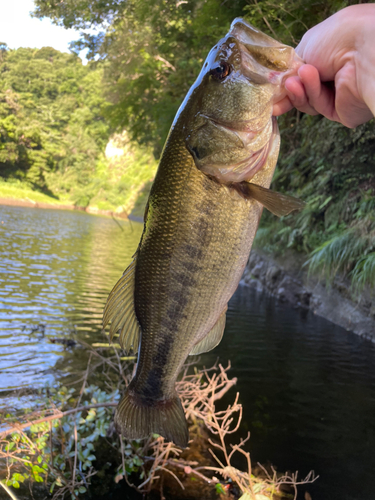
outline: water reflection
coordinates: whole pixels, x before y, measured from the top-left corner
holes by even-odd
[[[121,222],[121,227],[112,220],[79,212],[43,210],[1,206],[0,211],[0,319],[0,394],[4,396],[12,389],[24,387],[37,387],[53,381],[54,374],[50,370],[61,357],[65,350],[63,345],[49,343],[50,339],[77,335],[90,340],[99,335],[103,306],[110,290],[129,262],[136,248],[142,229],[142,224]],[[70,363],[61,368],[68,373]]]

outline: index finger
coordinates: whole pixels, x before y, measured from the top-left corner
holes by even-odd
[[[277,102],[273,105],[273,113],[272,111],[273,116],[279,116],[287,112],[293,108],[294,107],[290,100],[288,96],[285,96],[283,99]]]

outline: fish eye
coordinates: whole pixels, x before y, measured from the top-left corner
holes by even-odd
[[[225,61],[220,61],[218,66],[215,66],[217,67],[211,69],[210,73],[214,80],[219,81],[221,81],[225,79],[231,72],[231,68],[230,64]]]

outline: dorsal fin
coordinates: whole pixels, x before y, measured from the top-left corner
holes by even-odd
[[[195,355],[203,353],[211,350],[219,344],[222,338],[225,326],[226,320],[226,316],[227,306],[218,319],[214,326],[204,338],[194,346],[192,350],[188,355]]]
[[[111,321],[109,336],[111,342],[115,333],[119,331],[119,342],[123,349],[128,352],[132,350],[136,354],[140,341],[141,329],[136,316],[134,306],[135,269],[136,261],[136,253],[133,260],[128,267],[109,295],[104,309],[103,318],[103,331]]]
[[[252,198],[259,202],[267,209],[275,215],[279,217],[287,215],[293,211],[303,209],[305,205],[305,202],[289,195],[282,194],[255,184],[247,182],[240,182],[242,183],[232,184],[239,194],[245,198]]]

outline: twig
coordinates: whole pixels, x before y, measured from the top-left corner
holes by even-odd
[[[9,496],[14,500],[18,500],[16,496],[13,493],[5,484],[0,481],[0,484],[4,489]]]
[[[195,464],[196,466],[197,462],[188,462],[180,460],[179,462],[175,460],[171,459],[165,461],[165,463],[166,463],[174,467],[184,469],[184,470],[186,474],[190,474],[191,473],[196,475],[208,483],[212,483],[212,480],[208,478],[201,473],[196,469],[190,466]],[[144,460],[156,460],[155,457],[144,457]],[[205,467],[201,467],[199,468],[203,468]],[[181,462],[183,463],[178,463]]]
[[[271,31],[275,38],[277,38],[277,35],[271,26],[267,19],[263,14],[262,10],[257,1],[258,0],[254,0],[254,2],[261,15],[263,20],[267,26],[270,31]]]
[[[112,218],[115,223],[119,226],[122,232],[124,232],[124,230],[122,226],[114,216],[112,212],[111,214]]]
[[[233,378],[232,380],[228,381],[226,385],[218,392],[213,395],[212,400],[213,402],[221,399],[226,393],[232,387],[237,384],[237,378]]]
[[[81,339],[77,339],[77,342],[81,344],[81,345],[85,347],[89,350],[96,356],[102,359],[104,362],[105,363],[112,367],[115,371],[119,371],[118,367],[115,366],[110,360],[111,359],[106,358],[99,354],[96,350],[92,348],[92,346]]]
[[[49,433],[50,451],[50,465],[52,469],[53,467],[53,453],[52,436],[52,421],[49,422],[49,427],[50,431]]]
[[[91,352],[90,351],[89,361],[88,359],[87,367],[85,373],[84,378],[80,392],[78,400],[76,404],[76,407],[78,407],[81,401],[85,388],[86,385],[89,372],[90,365],[93,353]]]
[[[74,430],[75,448],[74,461],[72,479],[72,487],[74,491],[75,483],[76,470],[77,462],[77,453],[78,455],[77,444],[78,439],[77,436],[77,429],[76,422],[75,422],[74,426]]]
[[[136,488],[136,487],[134,484],[130,483],[128,477],[125,465],[124,449],[123,444],[123,440],[121,434],[120,436],[121,452],[122,464],[124,475],[125,480],[129,487]]]
[[[126,385],[127,384],[128,386],[128,381],[124,374],[122,367],[121,361],[116,347],[114,346],[115,355],[116,355],[118,361],[119,371],[120,369],[120,374],[123,379]]]
[[[160,466],[160,469],[166,472],[167,472],[173,476],[179,484],[182,489],[185,490],[185,488],[181,482],[175,474],[170,470],[162,466]]]

